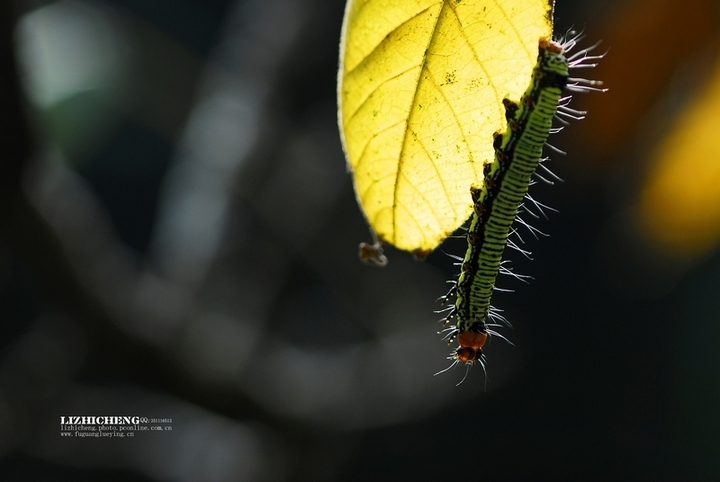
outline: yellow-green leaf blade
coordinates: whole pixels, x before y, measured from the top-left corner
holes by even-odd
[[[338,91],[340,127],[349,164],[353,170],[357,196],[371,226],[381,240],[421,255],[430,251],[466,220],[471,212],[469,187],[482,181],[482,165],[493,157],[492,134],[503,128],[504,116],[501,100],[506,96],[517,99],[526,88],[537,54],[537,39],[551,35],[551,6],[548,0],[406,0],[391,2],[380,0],[349,0],[344,21]]]

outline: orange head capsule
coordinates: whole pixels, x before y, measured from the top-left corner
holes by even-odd
[[[470,348],[475,350],[479,350],[483,347],[487,340],[488,336],[487,332],[464,331],[458,334],[457,337],[460,348]]]
[[[482,353],[482,348],[486,341],[488,336],[487,332],[464,331],[458,334],[457,338],[459,345],[454,354],[455,360],[467,363],[473,363],[481,359]]]
[[[458,347],[455,352],[454,359],[461,362],[469,363],[473,363],[479,360],[482,355],[482,349],[476,349],[468,347]]]

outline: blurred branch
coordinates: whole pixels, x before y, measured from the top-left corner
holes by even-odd
[[[0,131],[0,152],[4,153],[0,167],[0,234],[12,251],[17,255],[50,297],[74,317],[88,336],[89,358],[85,364],[95,370],[104,368],[127,376],[142,385],[159,389],[212,411],[237,419],[249,418],[274,426],[281,424],[282,418],[270,413],[260,405],[244,396],[238,391],[189,377],[184,370],[178,368],[173,357],[122,331],[103,301],[81,281],[76,270],[66,253],[67,246],[58,236],[54,226],[48,223],[22,190],[22,181],[35,149],[20,85],[13,37],[15,17],[11,2],[0,2]],[[102,228],[88,222],[85,233],[90,239],[107,237]],[[139,274],[132,271],[131,276],[135,279]],[[134,370],[138,364],[142,365],[142,370]],[[113,253],[104,253],[109,257],[113,257]]]

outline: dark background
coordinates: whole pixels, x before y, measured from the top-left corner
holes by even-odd
[[[447,363],[448,348],[439,339],[435,300],[457,272],[446,253],[463,254],[463,241],[450,240],[423,262],[388,248],[389,266],[376,270],[357,261],[357,243],[370,237],[354,196],[337,133],[335,95],[337,48],[344,4],[341,0],[265,0],[78,1],[3,4],[0,253],[0,480],[120,481],[321,480],[715,480],[720,476],[720,260],[716,246],[678,257],[659,249],[638,228],[632,210],[654,147],[716,59],[718,12],[713,2],[687,1],[682,10],[668,1],[558,2],[555,31],[583,28],[587,46],[600,38],[609,52],[599,68],[581,73],[607,82],[608,93],[579,96],[573,107],[590,109],[588,120],[573,124],[551,141],[569,154],[553,156],[551,167],[566,182],[532,187],[532,196],[560,211],[532,223],[550,236],[538,241],[525,236],[534,261],[510,252],[516,270],[534,277],[530,284],[500,280],[516,293],[499,293],[494,300],[515,327],[503,332],[516,346],[494,339],[487,348],[488,379],[475,367],[461,386],[462,367],[433,378]],[[59,416],[95,414],[173,418],[173,432],[138,433],[133,440],[60,438]]]

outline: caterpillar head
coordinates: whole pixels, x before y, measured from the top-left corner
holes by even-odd
[[[479,360],[482,356],[482,348],[487,341],[488,335],[486,331],[465,331],[458,334],[457,338],[459,345],[454,354],[453,358],[458,361],[468,363],[473,363]]]
[[[453,359],[459,362],[463,362],[471,364],[479,360],[482,356],[482,349],[476,349],[468,347],[458,347],[453,355]]]

